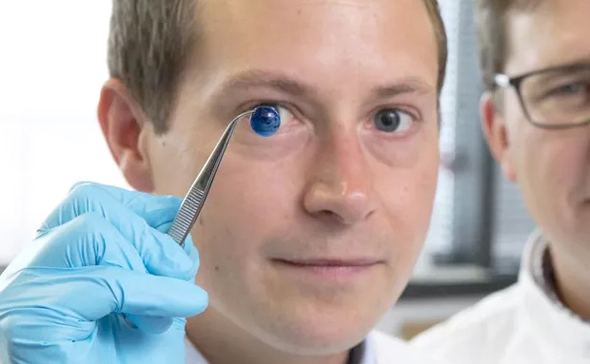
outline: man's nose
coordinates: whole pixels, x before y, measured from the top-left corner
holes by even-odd
[[[307,212],[315,217],[329,220],[346,225],[351,225],[365,220],[376,211],[376,201],[373,193],[371,173],[357,135],[346,135],[342,132],[333,136],[324,141],[316,154],[310,170],[310,181],[305,192],[303,204]]]

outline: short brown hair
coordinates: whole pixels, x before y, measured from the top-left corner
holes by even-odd
[[[476,20],[478,32],[480,61],[483,73],[485,86],[489,90],[495,90],[494,78],[495,74],[504,72],[505,63],[508,53],[508,27],[507,20],[513,11],[520,11],[531,8],[540,3],[540,0],[477,0],[476,15]]]
[[[164,133],[167,129],[167,121],[175,105],[179,82],[194,51],[197,30],[195,26],[196,0],[113,0],[108,47],[108,65],[110,76],[121,80],[128,88],[131,94],[152,122],[157,133]],[[439,93],[442,86],[446,69],[447,49],[447,41],[445,31],[436,0],[424,0],[434,28],[439,49]]]

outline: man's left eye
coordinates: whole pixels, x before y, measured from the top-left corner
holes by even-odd
[[[413,117],[409,114],[400,110],[396,109],[386,109],[388,110],[383,110],[376,114],[374,120],[375,125],[378,130],[389,133],[401,133],[406,131],[411,128],[413,121]]]

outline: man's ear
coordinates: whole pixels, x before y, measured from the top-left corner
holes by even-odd
[[[98,107],[98,119],[103,133],[112,155],[130,186],[139,191],[152,192],[154,187],[146,142],[148,135],[152,129],[150,123],[139,105],[131,95],[125,85],[119,79],[109,79],[102,88]]]
[[[493,157],[497,160],[501,167],[506,178],[512,182],[516,182],[516,174],[514,166],[514,162],[510,148],[510,141],[507,126],[503,116],[494,103],[494,95],[490,92],[485,92],[481,99],[480,106],[482,125],[483,131]]]

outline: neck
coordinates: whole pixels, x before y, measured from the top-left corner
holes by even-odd
[[[290,354],[270,346],[260,340],[231,322],[212,307],[209,307],[206,312],[196,317],[189,318],[187,323],[186,332],[189,340],[207,360],[211,364],[231,364],[235,363],[252,364],[272,364],[276,363],[289,364],[346,364],[348,356],[348,352],[327,356],[302,356]]]
[[[590,321],[590,275],[587,274],[587,259],[583,259],[588,255],[578,252],[568,252],[551,248],[551,262],[553,266],[558,294],[563,304],[565,305],[573,312],[584,320]]]

